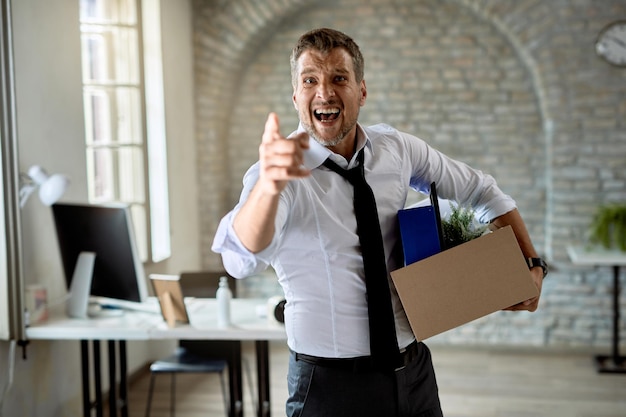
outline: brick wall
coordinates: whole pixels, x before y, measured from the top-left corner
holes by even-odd
[[[194,37],[196,80],[198,175],[201,190],[202,248],[206,268],[220,268],[220,259],[209,250],[219,218],[237,202],[244,171],[256,160],[265,118],[270,111],[278,112],[285,135],[297,127],[297,116],[293,108],[288,58],[297,36],[314,27],[330,26],[350,34],[360,45],[365,56],[368,99],[359,119],[366,125],[383,121],[421,137],[451,156],[494,175],[502,188],[516,199],[537,248],[555,268],[544,286],[540,312],[529,314],[497,313],[436,338],[443,343],[507,344],[560,347],[607,348],[611,338],[610,269],[574,268],[566,255],[566,246],[581,237],[599,203],[626,200],[626,69],[612,67],[596,57],[593,43],[601,27],[614,20],[626,18],[626,1],[560,0],[543,1],[447,0],[337,0],[333,1],[245,0],[216,1],[194,0]],[[261,277],[242,284],[250,294],[274,294],[276,285]]]

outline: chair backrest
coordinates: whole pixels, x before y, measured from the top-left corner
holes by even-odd
[[[237,297],[236,279],[232,277],[225,271],[194,271],[192,272],[184,272],[180,274],[180,283],[183,295],[187,297],[208,298],[215,298],[221,276],[227,276],[229,287],[234,297]]]

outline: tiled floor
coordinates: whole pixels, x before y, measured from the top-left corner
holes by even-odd
[[[430,346],[433,354],[443,408],[446,417],[626,417],[626,375],[597,374],[590,355],[578,353],[561,354],[549,352],[507,350]],[[218,377],[213,375],[205,376],[194,376],[186,375],[178,378],[176,415],[180,417],[219,416],[225,415]],[[286,394],[287,350],[283,342],[272,342],[270,346],[272,417],[284,416],[284,405]],[[147,374],[131,385],[129,395],[131,416],[144,416],[147,395],[148,379]],[[161,377],[157,382],[152,411],[152,417],[169,416],[169,378]],[[255,415],[248,379],[244,377],[244,411],[247,417]],[[244,355],[254,375],[254,355],[252,345],[244,344]]]

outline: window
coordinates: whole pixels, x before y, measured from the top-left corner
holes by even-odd
[[[169,221],[164,115],[160,44],[158,0],[116,0],[80,0],[81,40],[86,153],[89,199],[91,203],[123,202],[130,205],[140,254],[144,261],[160,261],[170,255]],[[143,75],[143,62],[149,63],[150,72]]]

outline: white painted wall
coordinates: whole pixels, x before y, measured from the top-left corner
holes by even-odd
[[[50,172],[61,172],[71,177],[71,186],[63,199],[67,201],[87,201],[86,164],[83,143],[84,134],[81,80],[78,0],[13,0],[14,41],[20,169],[25,172],[32,164],[40,164]],[[160,0],[163,26],[163,47],[166,108],[166,128],[168,140],[171,213],[172,257],[166,261],[146,267],[147,272],[173,273],[200,268],[196,168],[194,137],[191,14],[189,2]],[[30,417],[40,416],[55,417],[79,415],[81,408],[79,346],[77,342],[63,341],[52,342],[32,341],[27,348],[27,359],[23,360],[19,350],[15,363],[15,380],[0,415]],[[66,291],[50,209],[41,205],[36,198],[31,198],[22,212],[22,220],[25,284],[40,283],[47,287],[49,301],[62,300]],[[130,342],[129,347],[129,368],[134,371],[153,358],[165,354],[173,344],[166,342]],[[0,388],[6,384],[8,343],[0,341]]]

